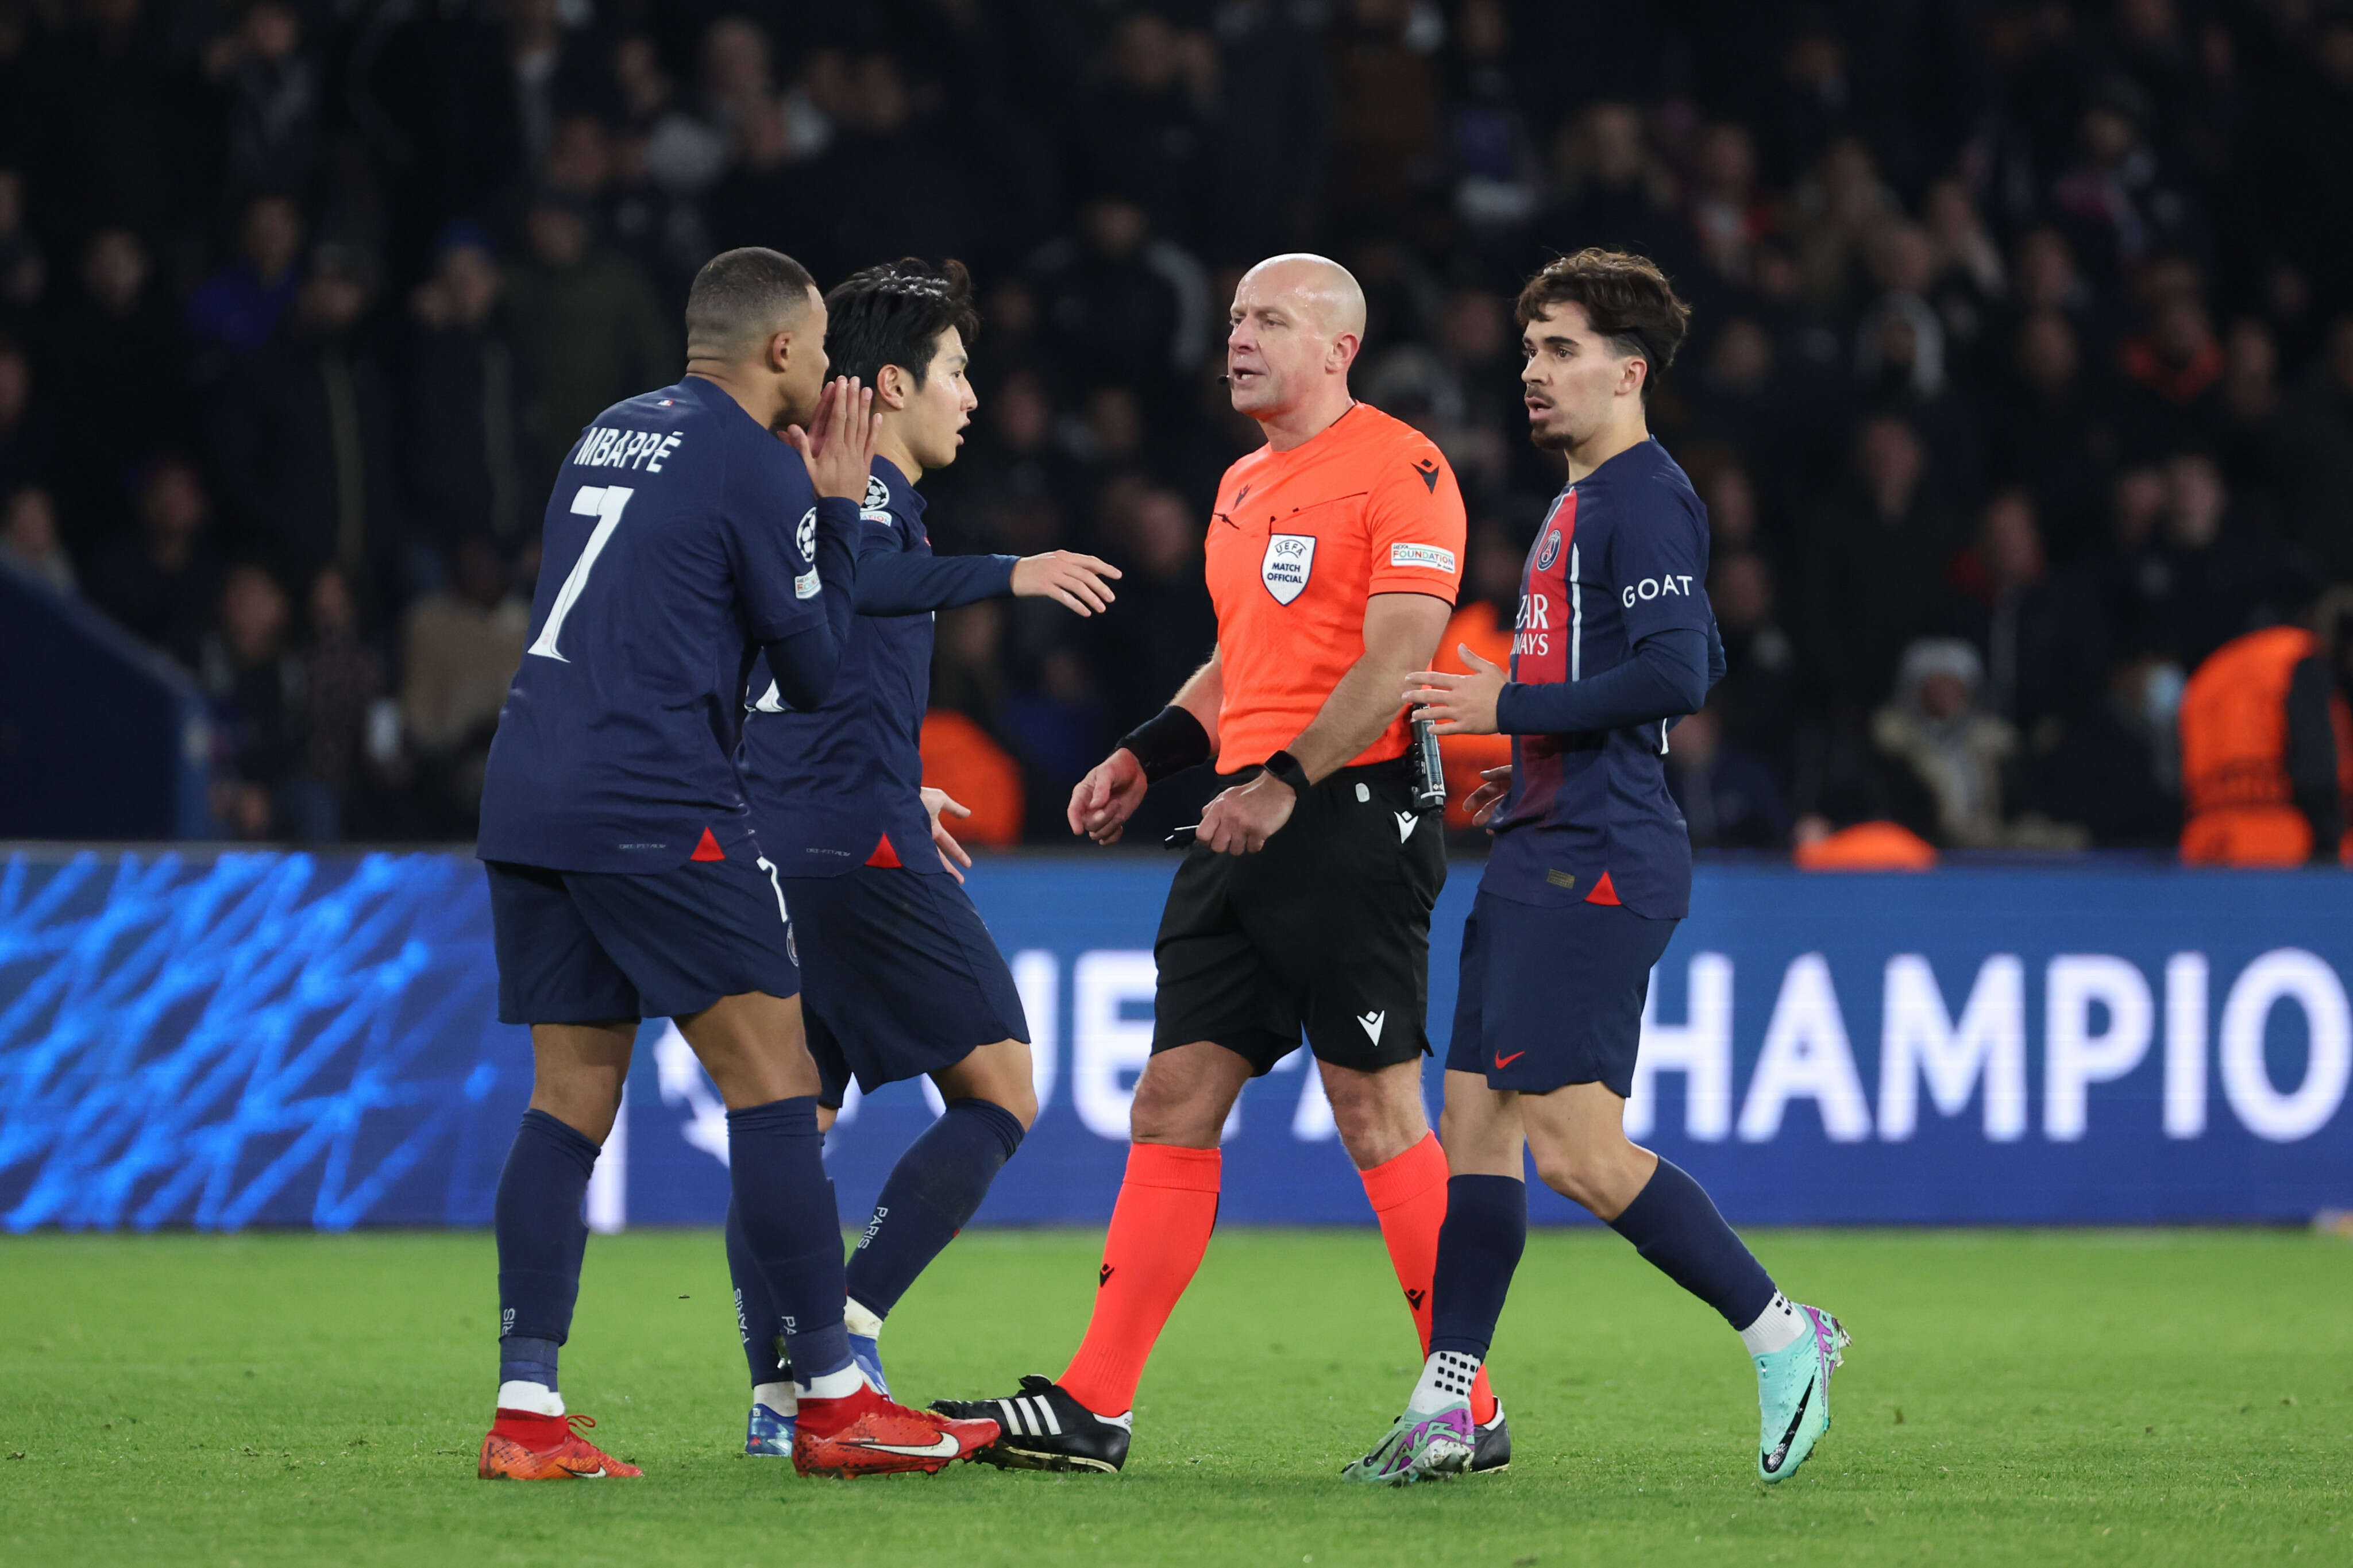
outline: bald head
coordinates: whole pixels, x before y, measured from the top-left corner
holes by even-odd
[[[1252,268],[1240,279],[1229,313],[1228,375],[1233,408],[1261,421],[1278,449],[1295,444],[1324,427],[1350,405],[1346,377],[1365,331],[1366,304],[1361,288],[1347,269],[1321,256],[1295,253],[1270,258]]]
[[[1329,258],[1310,253],[1289,253],[1264,259],[1245,273],[1237,289],[1238,305],[1246,296],[1290,300],[1297,311],[1314,321],[1320,335],[1331,340],[1349,335],[1362,342],[1366,313],[1365,297],[1357,281],[1346,268]]]

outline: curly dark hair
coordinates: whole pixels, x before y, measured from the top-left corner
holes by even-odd
[[[936,267],[912,257],[860,270],[825,295],[828,312],[827,344],[831,374],[855,376],[871,387],[885,364],[895,364],[912,374],[917,388],[924,384],[941,333],[955,327],[968,349],[980,326],[970,276],[964,264],[952,258]]]
[[[1608,340],[1620,356],[1641,356],[1651,367],[1641,390],[1646,403],[1653,379],[1672,363],[1688,331],[1692,311],[1654,261],[1630,253],[1589,247],[1553,260],[1528,279],[1517,298],[1514,321],[1522,329],[1556,305],[1573,302],[1582,306],[1594,331]]]

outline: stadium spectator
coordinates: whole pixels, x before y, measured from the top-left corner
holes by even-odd
[[[305,230],[300,208],[290,195],[271,194],[256,196],[245,207],[239,226],[237,256],[201,285],[189,299],[186,315],[192,359],[192,378],[199,386],[217,383],[237,363],[259,351],[270,340],[298,294],[301,280],[299,266]]]
[[[2021,743],[2015,727],[1978,707],[1983,668],[1974,647],[1957,638],[1923,638],[1906,647],[1897,676],[1895,697],[1873,716],[1873,740],[1882,755],[1898,773],[1897,791],[1910,790],[1925,800],[1926,815],[1905,825],[1941,846],[1962,847],[2077,848],[2087,840],[2081,829],[2014,811],[2012,803],[2020,792]]]
[[[483,769],[501,707],[524,651],[530,605],[512,593],[507,566],[490,540],[476,536],[459,543],[448,584],[412,605],[403,627],[401,710],[409,744],[417,764],[419,804],[436,833],[470,836],[479,808]]]
[[[1198,260],[1173,241],[1152,234],[1147,209],[1126,196],[1103,195],[1082,208],[1077,234],[1050,243],[1029,261],[1030,279],[1039,297],[1042,343],[1067,377],[1080,386],[1135,383],[1166,399],[1211,349],[1214,314],[1223,301],[1211,300],[1208,279]]]
[[[237,26],[215,37],[205,48],[201,64],[213,87],[227,143],[222,172],[230,189],[246,191],[296,190],[307,184],[322,153],[321,129],[326,105],[321,62],[305,42],[301,11],[286,0],[257,0],[247,6]]]
[[[458,226],[445,236],[433,274],[412,293],[397,380],[403,504],[422,537],[444,553],[460,538],[481,534],[517,548],[543,499],[529,491],[555,455],[533,449],[527,434],[516,356],[497,316],[503,282],[486,235],[473,226]]]
[[[1791,827],[1773,771],[1763,761],[1725,741],[1720,718],[1711,705],[1678,722],[1670,733],[1667,780],[1671,793],[1686,819],[1694,848],[1769,849],[1786,847]]]
[[[1900,418],[1883,414],[1866,421],[1855,441],[1852,482],[1814,518],[1804,572],[1803,634],[1811,644],[1815,679],[1833,699],[1866,710],[1884,699],[1901,650],[1928,624],[1942,594],[1943,568],[1961,539],[1953,506],[1928,472],[1926,449],[1912,427]]]
[[[1727,671],[1709,700],[1728,742],[1766,761],[1785,776],[1799,714],[1799,676],[1795,645],[1777,619],[1775,575],[1764,557],[1754,551],[1736,550],[1715,555],[1707,588],[1726,655]]]
[[[312,578],[305,602],[308,642],[302,653],[301,726],[305,745],[302,773],[314,793],[311,826],[321,838],[338,839],[347,836],[368,757],[368,729],[385,687],[381,661],[361,638],[357,603],[341,570],[330,564]]]
[[[53,466],[56,442],[55,420],[47,405],[34,400],[35,376],[31,360],[20,345],[0,336],[0,495],[10,494],[21,487],[47,480]]]
[[[1080,114],[1091,132],[1079,150],[1081,180],[1095,189],[1129,189],[1146,208],[1158,232],[1187,240],[1197,234],[1212,168],[1213,142],[1205,111],[1209,106],[1215,58],[1203,38],[1180,35],[1166,17],[1148,9],[1133,12],[1116,24],[1103,79],[1082,103]]]
[[[84,587],[88,596],[137,637],[168,653],[192,670],[198,665],[202,643],[217,608],[223,568],[207,533],[211,505],[196,471],[183,459],[167,456],[151,466],[138,489],[139,533],[114,538],[90,561]]]
[[[565,450],[597,413],[638,387],[662,384],[678,371],[680,345],[644,279],[626,260],[599,249],[594,243],[593,211],[577,199],[543,192],[525,216],[529,259],[511,271],[505,284],[529,430],[545,466]]]
[[[185,432],[187,407],[178,334],[153,279],[149,250],[129,229],[110,228],[94,235],[83,251],[79,298],[58,313],[43,369],[54,391],[58,437],[56,480],[70,544],[83,547],[117,531],[127,521],[127,495],[137,464],[153,447]]]
[[[214,626],[204,637],[197,668],[214,721],[216,753],[212,791],[214,814],[236,838],[257,839],[276,837],[315,842],[334,837],[324,798],[300,772],[305,752],[302,663],[288,646],[289,606],[283,589],[264,567],[248,563],[232,567],[224,581]]]
[[[25,486],[11,493],[0,506],[0,563],[43,584],[60,595],[73,595],[78,584],[75,571],[59,538],[53,504],[47,491],[34,486]]]
[[[43,255],[26,229],[24,222],[24,180],[19,170],[0,165],[0,330],[18,330],[40,300],[47,283],[47,271]]]
[[[211,454],[233,512],[254,544],[292,579],[306,582],[322,564],[337,563],[364,596],[397,590],[390,387],[366,321],[376,282],[371,259],[349,246],[330,243],[316,251],[290,310],[270,340],[206,400]]]
[[[1956,591],[1954,606],[1940,618],[1964,630],[1983,661],[1982,706],[2031,739],[2041,742],[2045,731],[2088,706],[2105,659],[2095,607],[2075,579],[2050,572],[2033,500],[2024,490],[2010,489],[1995,495],[1982,510],[1975,542],[1952,562],[1950,575]]]

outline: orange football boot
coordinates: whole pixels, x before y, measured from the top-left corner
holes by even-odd
[[[841,1478],[915,1471],[934,1473],[955,1460],[965,1459],[999,1436],[1002,1429],[997,1421],[955,1419],[896,1405],[862,1382],[856,1392],[838,1399],[800,1399],[792,1456],[797,1473]]]
[[[551,1480],[640,1478],[641,1468],[615,1458],[575,1433],[574,1426],[594,1428],[595,1419],[579,1414],[553,1416],[500,1407],[481,1447],[477,1474],[483,1479]]]

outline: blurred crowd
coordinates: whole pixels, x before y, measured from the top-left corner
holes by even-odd
[[[1656,257],[1696,308],[1693,340],[1652,397],[1651,422],[1707,501],[1729,677],[1673,740],[1671,774],[1702,847],[1779,848],[1804,825],[1892,818],[1941,846],[2045,849],[2170,843],[2181,825],[2174,717],[2186,677],[2220,644],[2353,577],[2353,11],[2312,0],[1857,0],[1799,6],[1723,0],[883,0],[850,6],[651,0],[0,0],[0,562],[87,600],[190,670],[216,707],[216,810],[225,835],[314,840],[467,837],[489,734],[524,637],[545,486],[575,432],[607,404],[678,375],[683,290],[710,254],[754,242],[795,254],[823,280],[901,254],[965,258],[984,291],[976,421],[960,461],[925,483],[942,551],[1090,549],[1127,572],[1113,615],[1082,623],[1039,601],[944,614],[934,685],[943,765],[993,790],[997,837],[1057,841],[1067,786],[1207,653],[1215,631],[1198,563],[1213,484],[1257,438],[1219,385],[1224,303],[1240,268],[1279,249],[1323,249],[1355,269],[1371,302],[1357,395],[1430,432],[1455,464],[1471,512],[1470,585],[1450,644],[1507,635],[1520,556],[1560,475],[1525,442],[1510,296],[1549,255],[1599,243]]]

